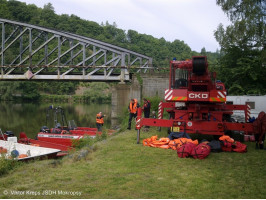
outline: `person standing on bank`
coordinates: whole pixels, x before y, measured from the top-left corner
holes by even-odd
[[[149,118],[150,116],[150,108],[151,106],[150,101],[145,98],[143,99],[144,101],[143,109],[144,113],[144,117],[146,118]]]
[[[126,129],[131,130],[131,124],[132,118],[136,118],[137,116],[137,110],[139,107],[139,105],[137,99],[131,99],[130,103],[128,107],[129,115],[128,128]]]
[[[144,112],[144,118],[149,118],[150,116],[150,108],[151,106],[150,101],[145,98],[143,99],[144,103],[143,108],[142,108]],[[148,131],[149,130],[149,126],[145,126],[144,131]]]
[[[106,116],[101,113],[103,112],[99,112],[96,116],[96,122],[97,130],[100,131],[102,130],[102,127],[104,123],[104,117]]]

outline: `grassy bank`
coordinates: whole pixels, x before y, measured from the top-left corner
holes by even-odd
[[[198,160],[191,158],[184,159],[178,158],[175,151],[142,146],[136,144],[136,130],[131,130],[109,137],[105,140],[99,142],[93,147],[87,147],[82,149],[76,153],[88,152],[79,158],[74,154],[61,160],[50,160],[38,161],[21,165],[14,170],[5,175],[0,177],[1,186],[0,193],[0,198],[178,198],[256,198],[266,198],[265,184],[266,172],[266,159],[265,157],[266,151],[260,150],[255,150],[254,143],[248,143],[248,152],[243,154],[237,153],[212,153],[204,160]],[[141,139],[157,134],[159,137],[164,136],[165,132],[158,133],[154,127],[150,132],[141,134]]]

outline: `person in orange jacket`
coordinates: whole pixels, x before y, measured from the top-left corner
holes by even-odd
[[[106,116],[101,113],[103,112],[99,112],[96,116],[96,122],[97,130],[100,131],[102,130],[102,127],[104,123],[104,119],[102,119]]]
[[[136,118],[137,116],[137,110],[139,107],[139,105],[137,99],[131,99],[130,103],[128,107],[129,115],[128,128],[126,129],[130,130],[131,128],[131,124],[132,118]]]

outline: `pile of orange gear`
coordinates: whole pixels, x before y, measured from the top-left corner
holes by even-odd
[[[144,139],[143,141],[143,145],[146,146],[161,148],[166,149],[171,149],[175,150],[184,144],[190,142],[196,144],[194,145],[198,145],[198,140],[194,140],[194,141],[190,139],[186,138],[180,138],[172,140],[171,140],[168,138],[161,138],[158,140],[157,141],[157,136],[153,136],[150,138]]]

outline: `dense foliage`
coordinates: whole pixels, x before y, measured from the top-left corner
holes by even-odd
[[[92,21],[84,20],[75,15],[66,15],[68,14],[57,15],[51,3],[46,4],[43,8],[39,8],[33,4],[28,5],[25,3],[13,0],[0,0],[0,17],[45,27],[69,32],[93,38],[116,45],[144,54],[153,58],[153,65],[156,67],[168,67],[169,60],[175,57],[179,60],[189,59],[194,55],[200,55],[200,53],[195,52],[183,41],[177,39],[172,42],[167,41],[163,38],[157,39],[150,35],[142,34],[138,33],[137,31],[131,30],[126,31],[118,28],[114,21],[112,25],[108,21],[100,24]],[[40,92],[54,94],[73,94],[73,92],[78,85],[78,83],[63,82],[53,83],[53,88],[51,88],[49,83],[41,82],[37,82],[33,85],[37,87],[36,94],[30,95],[21,95],[29,98],[38,98],[38,93]],[[23,94],[26,90],[19,90],[21,87],[19,81],[14,87],[12,83],[0,82],[0,88],[7,87],[13,87],[11,91],[19,91],[18,93]],[[208,55],[209,62],[212,64],[217,62],[218,53],[207,52],[203,46],[201,53]],[[6,96],[10,98],[15,98],[11,94]],[[5,58],[8,60],[8,53]]]
[[[265,23],[266,17],[266,5],[265,1],[259,0],[216,0],[217,4],[222,7],[223,11],[227,14],[232,24],[224,28],[222,24],[220,24],[215,32],[215,37],[221,47],[222,56],[220,62],[219,77],[225,82],[226,86],[229,90],[229,94],[266,94],[266,89],[265,85],[266,79],[266,35],[265,37],[266,29]]]

